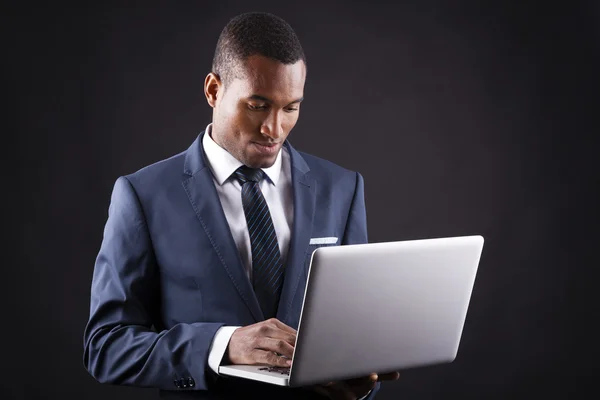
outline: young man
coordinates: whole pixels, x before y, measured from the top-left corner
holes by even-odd
[[[294,389],[221,376],[216,372],[222,363],[288,366],[293,351],[311,252],[319,245],[310,245],[310,237],[337,237],[340,245],[368,242],[362,176],[325,160],[295,150],[286,139],[298,120],[306,75],[306,59],[299,41],[291,27],[279,17],[265,13],[245,13],[230,20],[218,39],[212,70],[206,78],[204,88],[208,104],[213,108],[213,120],[186,151],[116,180],[113,191],[103,241],[95,264],[91,293],[90,317],[84,333],[84,364],[91,375],[101,382],[159,388],[163,396],[206,398],[274,397],[285,398],[373,398],[379,387],[378,380],[397,379],[398,373]]]

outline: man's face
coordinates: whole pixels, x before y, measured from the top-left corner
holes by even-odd
[[[285,140],[298,120],[300,104],[302,100],[306,73],[305,65],[303,61],[287,65],[262,56],[252,56],[247,59],[242,68],[242,73],[225,87],[218,77],[213,74],[208,75],[205,82],[205,94],[210,105],[214,108],[213,115],[212,138],[218,144],[247,166],[254,168],[264,168],[272,166]]]

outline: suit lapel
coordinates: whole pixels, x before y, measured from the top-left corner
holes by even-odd
[[[292,304],[302,277],[304,273],[304,263],[309,242],[312,231],[316,194],[316,181],[308,175],[309,168],[301,155],[286,141],[287,148],[290,154],[294,205],[294,217],[293,226],[285,270],[285,278],[277,314],[277,318],[281,321],[287,321],[292,308]]]
[[[219,199],[212,177],[212,173],[206,164],[202,147],[202,141],[203,131],[188,150],[186,156],[184,170],[185,176],[182,183],[195,212],[200,222],[229,277],[244,302],[257,322],[264,319],[260,306],[255,296],[250,282],[247,277],[240,257]]]
[[[264,320],[264,316],[255,295],[251,284],[247,277],[234,240],[232,236],[215,187],[210,169],[206,163],[202,145],[203,131],[187,151],[185,160],[183,186],[194,210],[201,224],[229,277],[256,321]],[[285,272],[285,277],[277,315],[278,320],[287,321],[300,283],[304,274],[304,264],[306,253],[312,230],[316,193],[316,182],[308,173],[310,169],[300,154],[286,140],[285,145],[290,153],[294,207],[294,219]]]

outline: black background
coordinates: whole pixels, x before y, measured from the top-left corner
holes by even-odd
[[[525,399],[533,396],[581,398],[589,377],[593,379],[598,351],[592,329],[598,314],[591,271],[600,265],[597,253],[600,196],[596,138],[599,132],[600,2],[467,2],[447,1],[366,2],[353,4],[318,2],[147,2],[98,3],[75,8],[27,4],[2,11],[2,70],[5,95],[3,145],[5,215],[15,228],[5,228],[2,298],[1,398],[15,399],[54,398],[117,399],[155,398],[156,390],[102,385],[86,373],[82,361],[82,336],[88,313],[91,276],[107,215],[110,194],[115,178],[186,149],[212,117],[202,89],[220,29],[237,13],[256,10],[272,12],[285,18],[299,34],[308,59],[308,74],[300,119],[289,139],[295,147],[361,172],[365,179],[369,234],[372,242],[482,233],[486,241],[458,356],[453,364],[405,371],[399,381],[384,385],[378,399]]]

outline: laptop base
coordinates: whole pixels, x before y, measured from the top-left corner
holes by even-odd
[[[219,366],[219,374],[255,380],[282,386],[289,386],[289,375],[276,370],[286,370],[283,368],[274,368],[262,365],[225,365],[223,366]],[[287,368],[289,374],[289,367],[288,369]]]

